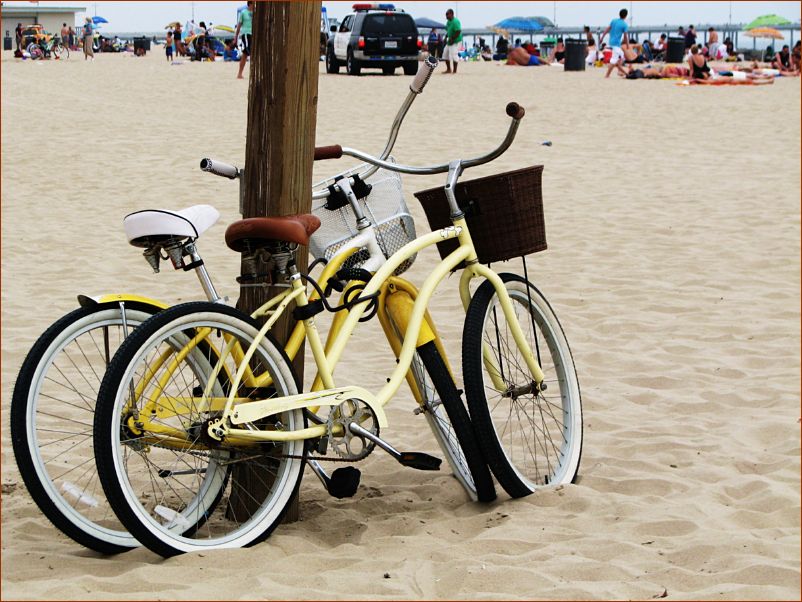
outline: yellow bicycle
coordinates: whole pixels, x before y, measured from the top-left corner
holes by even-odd
[[[459,445],[451,445],[452,454],[465,459],[479,498],[488,495],[481,474],[485,455],[498,481],[513,497],[530,493],[539,487],[572,482],[581,457],[582,421],[579,387],[567,339],[546,300],[527,279],[494,272],[474,246],[469,227],[471,207],[457,200],[458,180],[465,169],[492,161],[510,147],[525,110],[512,102],[506,108],[512,121],[502,145],[484,156],[427,167],[405,166],[349,148],[329,147],[328,157],[347,155],[392,172],[415,174],[448,173],[442,199],[448,205],[451,224],[409,241],[385,260],[379,230],[366,216],[358,193],[359,177],[341,177],[325,197],[337,196],[353,213],[357,234],[339,244],[318,281],[296,269],[295,254],[320,224],[313,216],[250,219],[232,224],[226,235],[228,245],[252,258],[255,279],[266,274],[287,288],[250,316],[217,303],[189,303],[159,313],[128,337],[112,360],[101,385],[94,424],[94,449],[101,484],[118,518],[139,541],[162,556],[216,548],[248,546],[265,539],[279,523],[300,483],[305,463],[319,459],[357,462],[379,447],[405,466],[427,470],[439,468],[439,460],[426,454],[396,450],[385,437],[388,419],[384,409],[406,378],[414,386],[415,360],[419,357],[440,397],[436,408],[424,402],[419,388],[416,396],[426,417],[443,404]],[[377,313],[397,354],[397,365],[380,392],[335,383],[334,371],[358,322]],[[473,434],[426,308],[437,286],[449,273],[461,269],[460,293],[467,312],[463,340],[463,374],[473,427],[482,450],[477,459],[471,444]],[[454,244],[417,291],[395,275],[423,248],[449,242]],[[304,338],[309,343],[318,374],[310,393],[302,393],[288,356],[295,352]],[[272,339],[269,329],[291,306],[299,325],[285,349]],[[315,317],[326,310],[337,312],[326,344],[318,331]],[[351,466],[336,476],[321,475],[323,481],[346,490],[356,477]],[[326,299],[333,282],[347,280],[341,307],[331,307]],[[469,285],[475,277],[483,281],[472,296]],[[261,327],[252,318],[267,318]]]

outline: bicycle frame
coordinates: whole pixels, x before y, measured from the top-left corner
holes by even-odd
[[[256,441],[285,440],[319,437],[326,433],[326,425],[318,425],[297,431],[256,431],[229,427],[252,422],[287,411],[315,406],[334,406],[354,397],[362,400],[373,410],[380,426],[386,426],[387,421],[383,408],[397,392],[409,371],[419,337],[426,336],[423,326],[427,306],[440,282],[463,262],[467,264],[460,282],[460,292],[464,305],[470,298],[469,282],[476,277],[486,278],[493,284],[514,339],[521,350],[537,387],[541,386],[544,376],[518,322],[512,303],[502,281],[494,271],[478,262],[467,225],[462,216],[453,220],[454,225],[428,234],[410,242],[388,259],[367,284],[361,294],[366,297],[378,293],[402,262],[426,248],[444,240],[458,238],[460,246],[439,263],[426,279],[411,309],[397,365],[385,386],[375,395],[357,386],[336,387],[333,373],[349,339],[365,311],[365,304],[357,304],[332,334],[328,352],[321,342],[314,318],[300,321],[310,345],[324,390],[282,398],[238,403],[232,392],[226,402],[222,416],[209,426],[210,433],[222,433],[225,438]],[[291,278],[292,288],[270,300],[255,313],[271,315],[247,352],[235,378],[233,392],[245,374],[246,365],[258,345],[289,304],[294,300],[301,308],[309,302],[299,273]],[[355,251],[359,236],[341,254]]]

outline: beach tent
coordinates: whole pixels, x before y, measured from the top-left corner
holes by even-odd
[[[517,31],[531,33],[544,30],[544,26],[538,21],[536,17],[523,17],[517,16],[504,19],[493,26],[497,28],[508,31]]]
[[[441,23],[425,17],[415,19],[415,23],[418,28],[429,29],[445,29],[445,24]]]
[[[779,30],[769,27],[757,27],[759,28],[754,28],[746,32],[745,35],[755,38],[764,38],[784,40],[784,36]]]
[[[744,27],[744,31],[765,27],[771,27],[781,25],[786,25],[791,24],[791,21],[781,16],[770,14],[758,17]]]
[[[555,27],[554,23],[549,19],[547,17],[541,16],[533,16],[535,17],[530,17],[535,20],[539,23],[545,28],[550,28]]]

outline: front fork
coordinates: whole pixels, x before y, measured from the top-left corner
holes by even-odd
[[[497,273],[479,262],[474,252],[466,261],[467,265],[462,272],[460,282],[460,296],[464,308],[467,313],[472,296],[470,289],[470,283],[473,278],[483,278],[491,282],[494,288],[503,312],[517,346],[523,356],[534,382],[536,390],[540,391],[544,389],[543,382],[545,377],[538,360],[524,334],[517,316],[511,299],[504,283]],[[500,369],[494,356],[488,345],[483,343],[483,360],[494,386],[499,391],[507,390],[507,384],[502,381]],[[459,237],[461,244],[472,244],[468,230],[465,226],[464,217],[454,220],[454,226],[462,226]]]

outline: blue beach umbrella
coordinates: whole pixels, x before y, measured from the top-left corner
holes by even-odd
[[[543,26],[535,17],[509,17],[495,24],[495,27],[501,29],[511,31],[520,31],[529,33],[541,31],[545,28]]]
[[[104,18],[100,16],[95,16],[93,17],[92,18],[92,22],[95,24],[104,23],[108,23],[108,21]]]

